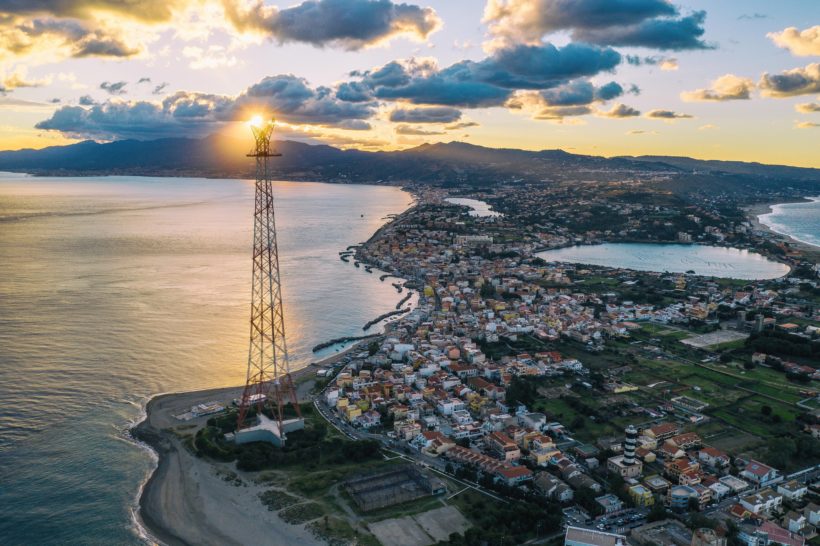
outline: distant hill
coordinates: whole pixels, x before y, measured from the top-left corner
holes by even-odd
[[[712,160],[700,160],[687,157],[669,156],[624,156],[624,159],[655,163],[663,163],[688,170],[707,172],[718,172],[739,174],[760,175],[775,177],[801,178],[816,179],[820,174],[820,169],[803,168],[799,167],[763,164],[756,162],[747,162]]]
[[[785,187],[803,192],[820,192],[820,170],[737,162],[705,161],[680,157],[651,156],[607,158],[573,154],[560,150],[531,151],[482,147],[460,142],[428,144],[400,151],[368,152],[285,140],[276,143],[283,156],[273,161],[276,176],[293,180],[408,184],[413,182],[446,186],[465,185],[490,187],[501,182],[555,182],[640,180],[673,192],[730,192],[752,196],[761,192]],[[253,162],[245,155],[251,143],[213,134],[203,139],[176,138],[147,141],[126,140],[104,143],[86,141],[67,146],[0,152],[0,170],[46,175],[90,175],[113,174],[244,178],[253,176]]]

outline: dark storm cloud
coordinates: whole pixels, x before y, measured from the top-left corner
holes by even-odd
[[[705,20],[706,12],[700,11],[686,17],[674,19],[651,19],[635,25],[623,26],[614,26],[602,28],[580,28],[575,30],[572,35],[575,40],[602,45],[625,46],[635,46],[666,50],[709,49],[711,47],[700,39],[704,33],[703,24]]]
[[[389,118],[392,122],[415,123],[451,123],[457,121],[461,118],[461,112],[457,109],[449,107],[431,107],[429,108],[414,108],[408,109],[400,108],[393,110],[390,114]]]
[[[228,0],[222,2],[229,19],[237,29],[262,32],[278,42],[302,42],[318,46],[337,45],[353,50],[377,43],[401,34],[407,34],[423,40],[440,27],[441,22],[433,9],[405,3],[396,4],[388,0],[309,0],[290,8],[280,9],[266,5],[260,0],[247,10]]]

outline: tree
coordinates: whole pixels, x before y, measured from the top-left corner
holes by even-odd
[[[763,405],[760,409],[761,414],[765,416],[771,416],[772,412],[772,410],[771,406],[767,405]]]

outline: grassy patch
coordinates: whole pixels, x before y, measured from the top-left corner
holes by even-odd
[[[325,510],[320,504],[312,502],[308,502],[291,506],[280,511],[278,515],[287,523],[295,525],[304,523],[321,517],[325,515]]]
[[[282,491],[272,489],[259,494],[259,498],[264,505],[267,506],[269,511],[276,511],[291,506],[300,502],[299,498]]]

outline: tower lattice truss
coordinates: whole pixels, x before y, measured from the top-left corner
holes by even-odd
[[[252,295],[250,325],[250,338],[246,384],[241,400],[238,421],[238,429],[248,426],[247,419],[249,410],[255,406],[257,413],[269,408],[281,431],[285,405],[290,401],[298,416],[301,416],[296,394],[289,368],[281,290],[280,273],[271,176],[269,165],[269,158],[281,155],[270,147],[274,124],[272,120],[258,127],[252,127],[257,146],[247,155],[256,159]]]

